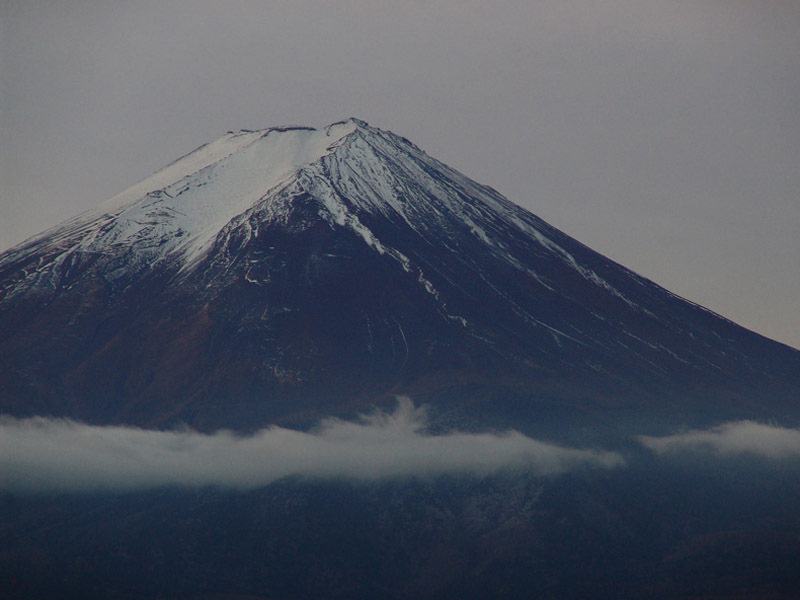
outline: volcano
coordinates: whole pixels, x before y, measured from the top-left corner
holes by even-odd
[[[611,423],[621,418],[679,418],[682,423],[737,418],[797,419],[800,413],[800,352],[756,334],[675,295],[583,245],[512,202],[432,158],[404,138],[352,118],[320,129],[289,127],[231,133],[188,154],[109,201],[0,255],[0,412],[12,415],[70,416],[90,422],[161,426],[182,422],[201,429],[308,423],[322,415],[348,414],[406,393],[456,419],[523,428],[544,420],[561,419]]]
[[[357,600],[556,599],[798,598],[800,544],[800,432],[800,352],[744,329],[609,260],[506,199],[428,156],[407,140],[353,119],[318,129],[291,127],[232,133],[199,148],[113,199],[0,255],[0,597],[13,599],[116,598],[121,600],[318,599]]]

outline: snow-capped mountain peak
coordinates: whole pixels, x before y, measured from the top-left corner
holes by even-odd
[[[155,409],[161,416],[220,410],[229,396],[246,391],[253,402],[271,398],[261,416],[281,414],[281,398],[294,390],[307,405],[340,394],[469,385],[495,390],[495,378],[503,376],[518,398],[532,391],[583,411],[598,386],[619,401],[657,406],[661,397],[682,405],[700,388],[726,401],[747,388],[773,393],[789,406],[797,376],[798,355],[678,297],[595,252],[488,188],[444,165],[401,137],[351,118],[323,128],[289,127],[231,133],[190,153],[102,205],[0,255],[0,324],[7,336],[0,340],[0,383],[13,392],[7,398],[44,398],[55,407],[61,390],[102,406],[112,396],[118,411],[137,410],[146,399],[164,403]],[[33,342],[53,336],[45,349]],[[66,359],[62,349],[75,343]]]
[[[402,222],[430,241],[448,244],[441,234],[465,233],[478,238],[499,255],[512,262],[517,260],[500,241],[500,231],[509,227],[535,235],[540,242],[557,249],[556,243],[546,237],[546,225],[487,187],[479,185],[432,158],[405,139],[353,118],[318,129],[295,126],[233,132],[202,146],[95,208],[16,247],[8,255],[18,260],[46,243],[65,256],[77,252],[105,254],[134,251],[136,264],[154,264],[169,257],[183,260],[182,270],[197,263],[210,249],[221,233],[258,204],[264,212],[285,219],[292,209],[291,198],[278,196],[287,187],[291,196],[308,191],[320,204],[319,214],[333,226],[349,227],[375,249],[383,252],[386,248],[363,223],[365,214]]]
[[[350,119],[319,129],[304,127],[279,127],[256,131],[230,132],[217,140],[200,147],[91,210],[45,232],[11,250],[10,254],[17,258],[40,246],[39,242],[56,243],[62,251],[107,252],[114,248],[149,248],[147,261],[157,260],[178,252],[188,261],[195,260],[207,251],[222,228],[232,219],[250,208],[272,190],[286,184],[305,167],[331,152],[363,122]]]
[[[321,129],[299,128],[274,128],[261,131],[232,133],[193,152],[102,205],[99,210],[114,217],[116,222],[111,240],[124,243],[144,235],[157,240],[167,253],[179,250],[190,260],[207,251],[222,228],[235,217],[249,209],[272,190],[286,184],[301,170],[334,150],[358,125],[353,121],[347,121]]]

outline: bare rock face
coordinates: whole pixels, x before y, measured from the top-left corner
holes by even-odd
[[[311,423],[320,415],[346,414],[405,392],[458,418],[526,429],[544,421],[563,418],[601,422],[649,416],[698,423],[710,418],[776,418],[797,420],[800,414],[800,352],[764,338],[680,298],[589,249],[498,194],[442,164],[402,138],[353,119],[321,129],[291,128],[235,132],[200,148],[104,204],[0,255],[0,412],[15,415],[43,414],[76,417],[92,422],[156,425],[184,422],[203,429],[256,427],[265,423]]]

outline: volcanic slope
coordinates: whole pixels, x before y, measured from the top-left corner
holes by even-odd
[[[441,413],[498,426],[520,426],[561,418],[608,421],[641,415],[695,422],[744,417],[796,420],[800,413],[800,352],[758,335],[677,296],[595,252],[500,195],[428,156],[406,139],[354,119],[319,129],[292,127],[231,133],[189,154],[107,202],[0,255],[0,412],[17,415],[45,414],[150,426],[184,422],[200,428],[246,428],[268,423],[309,423],[322,414],[347,414],[402,392],[441,408]]]

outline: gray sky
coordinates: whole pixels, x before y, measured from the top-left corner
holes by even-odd
[[[793,0],[536,0],[272,1],[143,0],[139,2],[79,0],[3,0],[0,7],[0,250],[109,198],[192,149],[231,130],[293,124],[322,126],[352,115],[405,136],[437,158],[498,191],[583,242],[675,292],[773,338],[800,348],[800,2]]]

